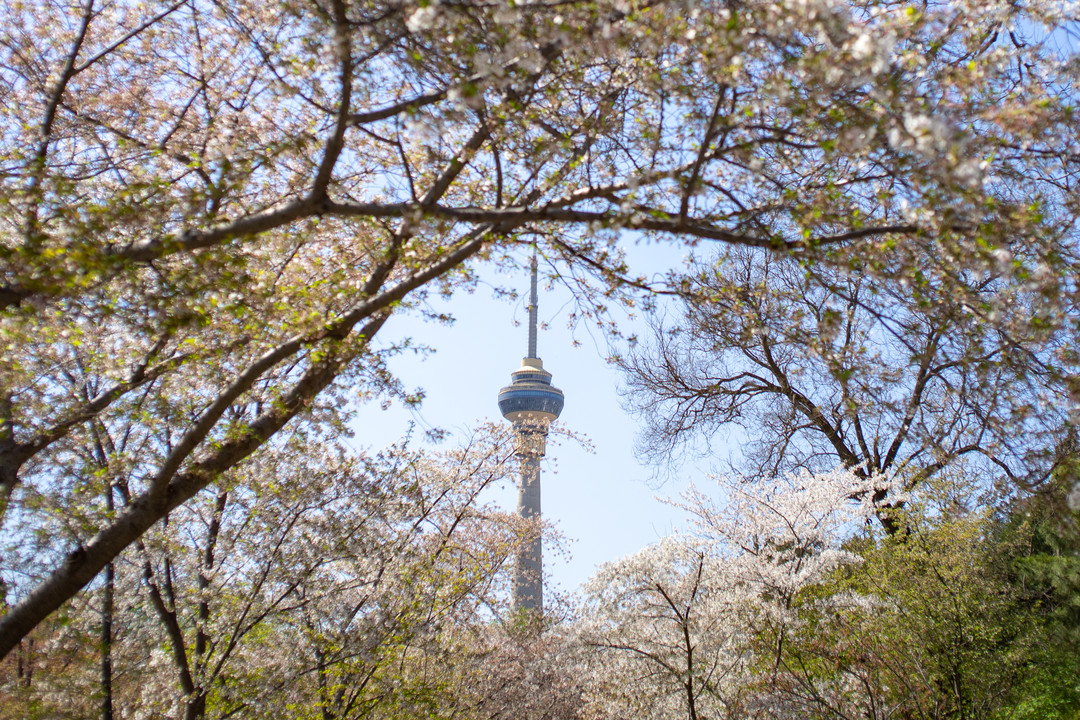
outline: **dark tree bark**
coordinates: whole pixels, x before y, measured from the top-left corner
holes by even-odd
[[[102,697],[101,702],[101,714],[102,720],[113,720],[113,632],[115,577],[115,566],[113,562],[109,562],[105,567],[102,606],[101,631],[101,656],[100,679]],[[110,514],[114,511],[113,490],[110,483],[107,493],[107,508]]]

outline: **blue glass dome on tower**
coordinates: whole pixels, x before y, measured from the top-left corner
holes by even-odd
[[[511,384],[501,389],[498,396],[499,408],[504,417],[515,423],[531,423],[546,424],[556,419],[562,412],[564,405],[564,396],[562,391],[551,385],[551,374],[543,369],[542,362],[537,358],[524,358],[522,367],[511,374]]]

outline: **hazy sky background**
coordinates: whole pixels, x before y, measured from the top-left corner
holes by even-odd
[[[660,501],[658,497],[678,496],[693,480],[705,488],[710,461],[685,466],[677,476],[658,486],[653,469],[639,463],[633,455],[638,423],[622,409],[618,392],[622,379],[619,372],[605,361],[610,351],[601,333],[583,323],[573,330],[566,327],[572,298],[565,286],[546,288],[542,278],[539,305],[540,329],[537,352],[567,399],[559,424],[592,440],[592,454],[572,441],[550,442],[542,474],[542,512],[569,541],[570,558],[555,556],[545,547],[545,572],[550,576],[546,590],[574,591],[601,564],[634,552],[682,526],[683,512]],[[424,357],[409,354],[391,359],[390,367],[408,389],[422,387],[427,395],[419,411],[411,411],[398,404],[383,412],[375,402],[365,409],[355,424],[357,445],[377,448],[401,438],[413,420],[421,431],[435,426],[451,432],[450,443],[484,421],[501,421],[496,397],[527,351],[527,257],[523,254],[518,278],[498,275],[489,267],[482,269],[480,287],[472,294],[459,293],[448,301],[431,302],[431,309],[451,312],[458,320],[451,327],[421,320],[416,313],[393,317],[380,335],[383,340],[410,336],[437,351]],[[679,262],[682,256],[667,247],[649,246],[632,249],[635,265],[650,275]],[[519,289],[517,301],[495,296],[493,284]],[[516,505],[516,489],[507,488],[496,497],[510,510]],[[647,333],[643,317],[623,321],[633,332]],[[727,452],[721,444],[718,454],[725,460]]]

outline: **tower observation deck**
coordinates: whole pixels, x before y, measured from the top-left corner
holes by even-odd
[[[551,374],[545,370],[537,352],[537,257],[532,257],[529,314],[528,356],[523,359],[521,367],[511,373],[511,384],[501,389],[498,396],[499,408],[504,417],[513,423],[516,436],[516,454],[521,464],[521,474],[518,489],[518,513],[525,518],[537,518],[541,517],[540,462],[546,451],[546,439],[549,424],[559,416],[564,406],[563,392],[551,384]],[[542,561],[542,540],[538,535],[522,549],[515,558],[512,598],[512,609],[515,613],[524,609],[541,615],[543,610]]]

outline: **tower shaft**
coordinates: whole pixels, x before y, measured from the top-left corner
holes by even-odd
[[[515,560],[512,594],[512,608],[515,613],[524,610],[542,614],[543,610],[543,562],[541,537],[537,535],[518,551]],[[531,452],[519,455],[521,461],[520,482],[518,490],[517,509],[520,516],[526,519],[539,519],[541,515],[540,461],[542,456],[536,453]]]

